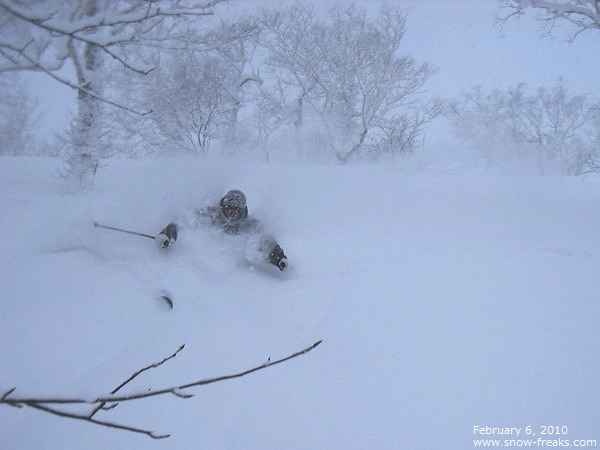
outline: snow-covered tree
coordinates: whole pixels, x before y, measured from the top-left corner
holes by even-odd
[[[600,173],[600,103],[595,103],[589,108],[587,116],[589,120],[590,126],[586,133],[587,140],[590,142],[590,147],[594,150],[589,152],[585,161],[586,171]]]
[[[539,170],[544,171],[550,165],[558,165],[561,172],[568,174],[579,174],[587,170],[590,162],[600,150],[597,119],[594,115],[594,106],[585,95],[570,95],[563,81],[559,80],[556,86],[549,88],[540,88],[531,94],[526,85],[522,84],[507,90],[495,90],[486,94],[479,88],[475,88],[450,105],[448,114],[458,135],[480,150],[487,163],[492,165],[512,159],[523,162],[528,161],[536,164]]]
[[[269,141],[275,132],[281,127],[292,122],[296,112],[286,104],[284,90],[280,86],[276,85],[270,89],[261,89],[255,99],[255,110],[252,118],[252,122],[257,134],[257,141],[261,156],[264,160],[269,161],[271,156],[271,152],[269,146]]]
[[[401,153],[417,146],[416,137],[421,133],[399,132],[419,122],[414,120],[415,115],[421,114],[425,107],[418,102],[418,95],[434,72],[430,65],[417,63],[412,57],[400,55],[400,50],[407,16],[406,12],[396,7],[384,6],[377,17],[371,18],[364,9],[354,6],[332,6],[324,16],[316,7],[296,3],[287,9],[277,10],[266,15],[264,21],[265,32],[261,35],[261,43],[269,52],[266,64],[271,68],[279,83],[287,88],[287,102],[297,106],[296,127],[304,127],[308,114],[318,117],[318,132],[325,133],[323,141],[328,143],[339,161],[343,162],[360,155],[365,146],[376,147],[381,141],[382,134],[393,135],[401,141],[396,149]],[[310,123],[313,131],[317,119]]]
[[[145,141],[157,143],[166,151],[181,150],[194,154],[206,154],[212,141],[218,138],[225,147],[234,148],[237,139],[240,110],[247,104],[250,95],[262,82],[257,71],[253,69],[252,63],[256,40],[252,35],[256,33],[256,25],[251,18],[238,17],[232,21],[223,21],[201,30],[189,28],[187,38],[194,42],[204,42],[201,48],[172,51],[161,57],[161,63],[157,70],[144,79],[137,88],[153,111],[143,119],[144,127],[137,126]]]
[[[152,123],[156,125],[156,130],[175,148],[182,149],[193,154],[207,154],[211,140],[217,136],[220,127],[225,121],[229,112],[233,107],[232,100],[228,95],[228,86],[232,84],[229,68],[222,60],[213,55],[197,56],[190,54],[185,57],[167,57],[157,74],[165,82],[163,88],[154,92],[152,99],[156,108],[149,117]]]
[[[2,136],[0,143],[0,154],[8,154],[13,155],[27,153],[31,153],[31,146],[34,145],[33,132],[38,117],[37,108],[37,101],[28,94],[25,85],[13,74],[3,74],[0,78],[0,96],[3,100],[0,103],[0,136]]]
[[[254,66],[257,62],[256,56],[260,27],[256,18],[251,16],[239,15],[232,20],[220,22],[217,27],[207,33],[208,38],[215,42],[215,53],[226,66],[231,82],[226,86],[227,90],[226,95],[230,107],[222,130],[223,144],[227,151],[235,151],[242,141],[246,141],[246,136],[240,136],[240,113],[247,104],[255,101],[259,89],[263,82],[258,69]]]
[[[500,0],[501,5],[511,11],[500,20],[506,20],[516,15],[523,14],[528,9],[534,9],[539,13],[538,19],[548,24],[548,31],[552,28],[557,21],[565,21],[570,23],[575,27],[575,31],[569,39],[572,41],[581,33],[588,30],[600,30],[600,0]]]
[[[72,88],[77,92],[78,111],[74,126],[73,148],[68,160],[70,174],[78,178],[88,178],[97,168],[99,159],[103,157],[101,147],[96,144],[100,134],[96,128],[100,123],[103,105],[110,105],[140,115],[148,112],[115,100],[104,88],[104,68],[109,64],[117,63],[131,73],[146,74],[155,69],[153,64],[140,58],[140,47],[179,48],[188,47],[189,43],[180,29],[180,24],[183,19],[211,14],[213,6],[223,0],[207,0],[199,4],[178,0],[103,2],[99,0],[74,0],[60,1],[34,0],[27,2],[15,0],[0,0],[0,71],[32,70],[44,73],[55,80]]]

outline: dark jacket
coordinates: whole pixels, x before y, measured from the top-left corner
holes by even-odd
[[[252,261],[257,255],[260,260],[269,262],[283,271],[287,266],[287,259],[282,249],[273,236],[264,232],[259,221],[248,215],[245,196],[240,190],[231,190],[221,198],[217,206],[210,206],[196,212],[196,224],[208,223],[221,229],[227,234],[248,236],[247,243],[250,248],[247,248],[247,254]],[[170,247],[177,239],[177,232],[178,226],[174,223],[169,223],[156,237],[156,241],[160,248]]]
[[[235,235],[246,235],[252,239],[248,241],[257,248],[253,249],[258,251],[264,260],[276,266],[281,270],[285,270],[287,266],[287,259],[283,250],[273,236],[264,232],[262,225],[258,220],[246,214],[241,218],[233,219],[228,218],[223,214],[221,205],[217,206],[211,206],[196,212],[200,223],[207,222],[214,226],[219,228],[228,234]]]

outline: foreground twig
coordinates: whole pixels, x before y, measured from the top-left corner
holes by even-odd
[[[310,346],[288,356],[275,360],[270,359],[261,365],[232,374],[199,380],[175,386],[126,395],[114,395],[120,390],[144,372],[151,369],[156,368],[173,358],[183,349],[184,345],[180,346],[174,353],[157,362],[151,364],[137,371],[111,391],[108,396],[99,396],[92,400],[80,398],[39,398],[17,397],[11,396],[17,388],[12,388],[0,395],[0,403],[15,407],[29,407],[62,417],[86,421],[98,425],[147,435],[155,439],[168,438],[170,434],[159,434],[152,431],[117,423],[99,420],[94,417],[99,411],[112,409],[122,402],[137,400],[160,395],[171,394],[181,398],[190,398],[194,395],[183,391],[190,388],[241,377],[284,362],[304,354],[318,346],[323,341],[319,340]],[[74,404],[84,404],[95,405],[89,414],[75,413],[58,408],[52,405],[71,405]]]
[[[178,353],[184,349],[185,344],[183,344],[172,354],[159,362],[154,363],[147,366],[139,370],[134,373],[126,380],[110,392],[110,394],[114,394],[122,388],[132,381],[138,376],[145,371],[155,368],[163,364],[167,361],[175,357]],[[103,409],[111,409],[117,406],[118,402],[109,407],[104,406],[108,403],[103,401],[98,403],[98,404],[90,414],[90,419],[99,411]]]

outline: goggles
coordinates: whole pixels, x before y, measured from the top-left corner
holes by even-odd
[[[228,205],[224,205],[220,207],[221,211],[221,214],[226,218],[232,220],[237,220],[242,218],[243,216],[243,212],[241,208],[234,206]]]

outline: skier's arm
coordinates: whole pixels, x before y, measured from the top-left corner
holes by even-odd
[[[196,210],[190,213],[178,215],[178,222],[183,224],[183,228],[194,228],[202,225],[209,224],[213,222],[216,214],[213,207],[209,207],[202,209]],[[161,248],[167,248],[174,244],[178,236],[179,224],[171,222],[161,230],[155,238],[157,245]]]
[[[174,244],[177,239],[178,233],[178,227],[176,223],[171,222],[161,230],[155,239],[156,244],[161,248],[167,248]]]
[[[267,261],[272,264],[278,267],[282,271],[286,269],[288,264],[286,255],[281,247],[273,237],[269,235],[265,235],[261,240],[259,249],[265,256]]]
[[[201,224],[205,224],[214,222],[217,213],[215,208],[210,207],[194,211],[191,216],[188,212],[187,217],[180,217],[185,227],[196,227]],[[157,245],[161,248],[167,248],[173,245],[177,239],[178,235],[179,225],[174,222],[171,222],[161,230],[155,238]]]
[[[287,267],[287,258],[284,253],[283,249],[277,244],[269,253],[268,261],[272,264],[276,265],[281,271],[285,270]]]

